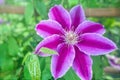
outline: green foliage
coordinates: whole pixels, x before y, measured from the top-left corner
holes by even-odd
[[[6,47],[7,49],[7,44],[3,43],[5,44],[0,44],[0,53],[1,51],[0,62],[1,63],[0,66],[2,67],[7,58],[6,54],[7,52]]]
[[[65,80],[81,80],[79,78],[72,69],[73,68],[71,68],[64,77]]]
[[[26,79],[31,80],[32,79],[30,75],[30,73],[26,65],[24,67],[24,78],[22,79],[28,80]]]
[[[33,2],[35,9],[39,15],[43,18],[45,18],[47,15],[47,10],[45,4],[42,0],[33,0]]]
[[[41,65],[40,66],[41,72],[43,72],[45,68],[46,64],[45,63],[45,58],[40,57],[39,60]]]
[[[41,80],[41,73],[39,61],[38,57],[35,55],[29,53],[28,52],[29,56],[27,56],[25,63],[26,66],[28,70],[32,80]]]
[[[19,51],[19,47],[16,41],[13,37],[9,37],[8,40],[9,40],[8,43],[8,50],[10,55],[13,56],[17,56]]]
[[[92,8],[97,8],[95,7],[100,8],[104,8],[107,7],[105,8],[112,7],[120,7],[120,5],[117,4],[120,4],[120,0],[78,0],[81,5],[82,3],[83,7]]]
[[[36,46],[42,39],[41,37],[36,34],[35,29],[35,25],[42,19],[48,19],[47,16],[49,9],[53,6],[57,4],[61,4],[62,5],[69,10],[74,6],[80,4],[85,8],[94,8],[115,7],[120,8],[120,0],[6,0],[6,5],[16,5],[25,6],[25,11],[24,15],[0,13],[0,18],[4,19],[4,23],[0,24],[0,80],[48,80],[53,80],[50,69],[51,59],[51,57],[44,58],[36,55],[33,55],[33,52]],[[120,31],[120,18],[114,18],[116,17],[110,18],[103,18],[105,17],[99,18],[90,18],[89,16],[88,20],[90,20],[104,24],[106,31],[105,35],[103,36],[106,36],[111,39],[117,44],[118,48],[120,48],[120,35],[119,37]],[[105,56],[96,56],[91,58],[93,58],[93,80],[114,80],[113,77],[115,76],[108,75],[103,72],[104,67],[109,66],[108,62]],[[73,70],[71,69],[61,78],[57,80],[80,80]],[[57,53],[46,48],[41,48],[42,52],[48,53],[50,54],[54,54]],[[118,49],[118,50],[113,52],[112,54],[120,57],[120,50]]]
[[[50,62],[51,64],[50,60],[51,61],[50,57],[49,57],[45,59],[45,63],[43,63],[47,65],[43,65],[43,64],[41,65],[45,67],[42,72],[42,80],[51,80],[52,74],[51,76],[50,67]]]
[[[92,57],[93,61],[93,67],[92,65],[93,71],[93,79],[95,80],[99,80],[103,79],[103,70],[102,61],[102,57],[100,56],[94,56],[96,57]]]
[[[48,48],[44,47],[43,47],[39,50],[42,52],[48,54],[59,54],[57,52]]]
[[[26,23],[29,22],[29,21],[32,17],[34,13],[34,8],[32,3],[28,3],[25,9],[25,14],[24,12],[25,18]]]
[[[14,65],[15,67],[13,59],[10,58],[7,53],[8,53],[8,48],[7,43],[3,43],[1,44],[0,45],[0,55],[1,53],[0,58],[0,77],[2,80],[3,76],[5,79],[9,79],[10,76],[10,79],[12,75],[13,77],[12,72],[14,69]],[[6,77],[5,76],[7,74],[9,74],[10,73],[12,74]]]
[[[61,0],[50,0],[49,4],[50,6],[51,7],[55,5],[55,4],[59,4],[63,1]]]

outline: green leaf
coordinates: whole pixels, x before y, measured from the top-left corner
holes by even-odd
[[[26,60],[27,60],[30,55],[30,53],[27,53],[24,58],[22,62],[22,64],[23,66]]]
[[[51,59],[52,58],[48,57],[44,60],[46,60],[44,64],[46,64],[44,70],[42,72],[42,80],[51,80],[52,77],[50,69]],[[41,63],[41,65],[42,65],[42,64]]]
[[[40,64],[41,72],[45,69],[46,64],[45,63],[45,58],[44,57],[40,57],[39,59],[41,66]]]
[[[7,43],[3,42],[4,43],[0,44],[0,80],[7,80],[11,79],[11,78],[10,74],[11,76],[13,71],[15,67],[15,66],[14,62],[10,56],[8,56],[8,47]],[[12,79],[16,77],[15,76],[13,77],[12,78]],[[8,73],[9,73],[9,74],[8,75]],[[9,76],[9,77],[8,78],[8,76]]]
[[[27,67],[27,65],[25,65],[24,68],[24,79],[22,80],[31,80],[31,77],[29,71]]]
[[[6,43],[2,43],[4,44],[0,44],[0,54],[1,52],[0,57],[0,67],[3,65],[6,60],[7,56],[6,56],[8,48]]]
[[[6,59],[6,60],[2,66],[2,68],[1,66],[2,71],[12,71],[13,70],[15,65],[14,64],[13,60],[10,58]]]
[[[42,73],[42,80],[50,80],[52,76],[50,71],[51,70],[46,68]]]
[[[19,51],[19,47],[16,40],[12,37],[9,37],[8,40],[7,44],[8,42],[8,50],[10,55],[13,56],[17,56]]]
[[[62,3],[63,4],[65,8],[69,8],[69,1],[67,0],[63,0]],[[74,1],[75,1],[76,0],[74,0]]]
[[[63,1],[61,0],[48,0],[50,1],[49,4],[50,8],[51,7],[57,4],[59,4]]]
[[[57,54],[57,52],[48,48],[44,47],[43,47],[39,50],[42,52],[48,54]]]
[[[41,80],[41,72],[40,67],[39,60],[37,56],[33,54],[30,54],[30,55],[26,61],[26,63],[25,63],[27,67],[29,72],[32,79],[33,80]]]
[[[102,56],[94,56],[93,58],[92,56],[93,62],[93,68],[92,66],[93,70],[93,78],[96,80],[100,80],[104,77],[102,77],[103,75],[103,71],[102,60]]]
[[[70,6],[74,6],[74,5],[78,4],[78,0],[68,0],[68,2]]]
[[[34,13],[34,10],[33,5],[34,4],[31,3],[27,4],[27,5],[25,9],[25,13],[24,14],[26,23],[28,23],[32,17]]]
[[[34,1],[34,6],[38,14],[43,18],[45,18],[47,15],[47,9],[44,2],[41,0],[34,0],[33,3]]]
[[[80,79],[75,73],[72,69],[72,67],[66,74],[63,78],[66,80],[80,80]]]

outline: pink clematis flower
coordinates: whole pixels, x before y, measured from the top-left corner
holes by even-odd
[[[6,2],[4,0],[0,0],[0,5],[2,5]]]
[[[35,50],[35,53],[41,56],[52,56],[51,63],[51,72],[54,79],[57,79],[65,75],[66,71],[67,72],[71,66],[76,73],[81,79],[82,80],[91,80],[92,78],[92,60],[90,56],[91,55],[101,55],[106,54],[111,52],[117,48],[115,44],[110,40],[102,36],[105,32],[104,26],[98,23],[86,20],[85,14],[82,7],[79,5],[76,6],[71,9],[69,13],[67,10],[66,10],[60,5],[55,5],[55,6],[51,8],[48,14],[49,18],[48,20],[44,20],[37,24],[35,29],[39,36],[40,35],[43,39],[44,37],[44,40],[40,42],[37,46]],[[48,54],[41,51],[42,50],[40,49],[44,47],[53,50],[57,52],[57,54]]]
[[[4,20],[0,18],[0,24],[4,23]]]
[[[120,58],[118,58],[118,57],[107,54],[106,56],[108,59],[108,61],[112,67],[118,70],[120,70]]]

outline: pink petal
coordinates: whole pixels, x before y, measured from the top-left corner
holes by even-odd
[[[44,53],[43,53],[39,50],[43,47],[45,47],[56,51],[57,49],[58,44],[62,43],[63,42],[62,38],[58,35],[53,35],[51,36],[46,38],[38,44],[35,50],[35,53],[40,55],[41,56],[50,56],[50,54]]]
[[[44,38],[50,36],[54,34],[60,34],[60,35],[64,32],[61,25],[55,21],[53,20],[44,20],[42,21],[36,25],[36,29],[35,27],[37,33],[42,37]]]
[[[76,46],[75,49],[75,58],[73,64],[73,68],[76,73],[81,79],[82,80],[92,80],[92,60],[89,55],[87,55],[79,50]]]
[[[91,55],[101,55],[112,52],[113,51],[117,48],[115,44],[115,43],[108,39],[99,34],[93,33],[87,33],[80,36],[80,42],[78,44],[79,48],[85,53]]]
[[[83,33],[81,34],[86,33],[93,33],[104,34],[105,33],[105,29],[104,29],[103,25],[99,24],[101,23],[97,23],[90,21],[85,21],[79,25],[76,30],[77,33],[79,34]]]
[[[70,10],[70,14],[72,19],[72,26],[76,27],[75,28],[81,23],[85,20],[86,17],[85,16],[84,10],[83,10],[82,6],[78,5],[74,7]]]
[[[60,5],[55,5],[55,6],[51,8],[48,15],[50,19],[56,20],[57,21],[61,24],[64,29],[69,29],[71,25],[71,20],[70,15],[67,10],[66,10]]]
[[[52,74],[55,79],[62,77],[69,69],[72,65],[75,55],[75,52],[73,46],[62,43],[62,45],[61,43],[58,47],[58,51],[59,55],[56,55],[52,56],[51,66],[51,70]]]

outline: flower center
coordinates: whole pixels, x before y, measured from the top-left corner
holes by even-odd
[[[65,40],[67,44],[72,44],[73,45],[77,43],[78,41],[77,42],[78,38],[78,35],[72,31],[68,31],[70,32],[66,32],[65,36]]]

